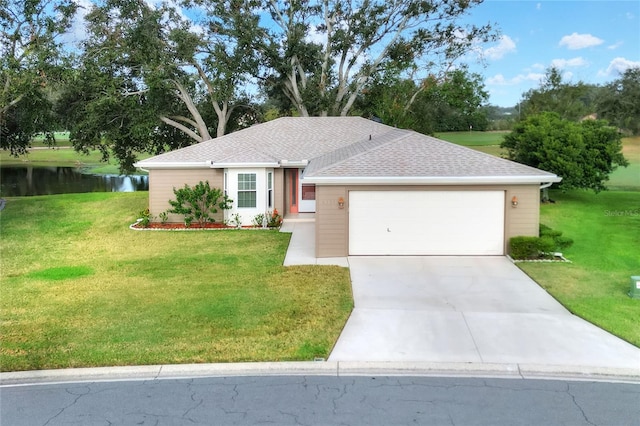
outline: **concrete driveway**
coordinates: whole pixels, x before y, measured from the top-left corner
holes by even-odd
[[[423,362],[504,363],[632,368],[640,372],[640,349],[571,314],[505,257],[349,257],[355,307],[330,357],[329,361],[400,361]]]

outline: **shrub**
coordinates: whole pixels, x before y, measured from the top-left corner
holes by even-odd
[[[520,260],[524,259],[537,258],[540,252],[539,247],[539,237],[525,236],[519,236],[510,238],[510,254],[512,258]]]
[[[548,251],[558,251],[563,250],[569,247],[573,244],[573,239],[566,237],[564,237],[562,231],[554,230],[544,224],[540,224],[539,228],[541,237],[550,237],[553,241],[554,245],[553,249]]]
[[[173,207],[166,212],[184,215],[184,220],[187,227],[194,221],[197,221],[201,226],[208,222],[216,222],[212,215],[218,212],[218,209],[225,210],[231,208],[232,200],[225,195],[221,189],[217,188],[211,188],[208,181],[204,182],[201,181],[192,188],[185,184],[184,188],[173,190],[177,200],[169,200],[169,204]]]
[[[150,213],[149,207],[139,212],[140,225],[141,224],[144,228],[148,227],[153,217]]]
[[[524,236],[518,236],[510,239],[510,254],[513,259],[521,260],[526,259],[537,259],[543,254],[556,252],[569,247],[573,244],[573,240],[562,236],[562,232],[554,230],[545,225],[540,224],[540,237]]]
[[[159,217],[162,224],[164,224],[166,223],[168,219],[168,214],[170,214],[166,211],[159,213]]]
[[[242,225],[242,219],[240,214],[238,213],[236,213],[231,216],[230,223],[234,226],[238,228],[240,228]]]
[[[265,223],[265,218],[266,218],[265,214],[261,213],[254,216],[254,218],[252,220],[252,224],[256,227],[263,227]]]
[[[283,219],[282,217],[275,208],[273,212],[267,212],[267,227],[272,228],[278,228],[281,226]]]

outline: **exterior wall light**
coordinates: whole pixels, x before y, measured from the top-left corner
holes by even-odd
[[[518,200],[517,196],[513,196],[511,202],[512,207],[514,208],[518,206]]]
[[[339,197],[338,200],[338,205],[339,209],[344,209],[344,199],[343,197]]]

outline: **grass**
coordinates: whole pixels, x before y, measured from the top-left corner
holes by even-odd
[[[564,193],[552,190],[551,197],[556,203],[541,206],[541,222],[563,232],[565,236],[574,239],[574,245],[565,251],[565,256],[571,260],[571,264],[548,264],[530,263],[518,264],[521,268],[573,313],[624,339],[640,348],[640,300],[628,297],[631,275],[640,275],[640,260],[638,256],[640,245],[640,198],[636,192],[609,191],[598,193],[583,191],[572,191]]]
[[[625,157],[630,163],[628,167],[618,167],[610,176],[607,186],[611,189],[633,191],[640,191],[640,136],[623,138],[623,153]]]
[[[441,139],[461,145],[472,147],[481,146],[501,145],[505,135],[509,133],[508,131],[475,132],[464,131],[466,132],[448,132],[438,133],[434,136]]]
[[[69,132],[54,132],[54,137],[57,145],[62,146],[69,145],[70,140],[69,137]],[[31,142],[33,147],[48,147],[43,134],[41,134],[34,137]]]
[[[107,162],[102,161],[100,152],[96,150],[91,151],[88,155],[76,152],[74,149],[67,147],[58,147],[51,149],[47,148],[30,150],[27,154],[22,155],[18,157],[11,156],[9,152],[4,150],[0,151],[0,164],[3,166],[22,166],[26,165],[39,166],[66,167],[80,167],[93,174],[119,174],[119,166],[116,160],[112,158]],[[140,154],[139,159],[149,158],[150,154]],[[147,174],[144,172],[138,172],[135,174]]]
[[[443,140],[458,144],[464,146],[492,155],[500,157],[506,157],[506,151],[500,147],[504,137],[509,132],[503,131],[493,131],[491,132],[450,132],[438,133],[435,136]]]
[[[346,268],[323,266],[282,267],[282,263],[290,235],[273,231],[138,232],[127,229],[137,213],[147,205],[147,193],[136,193],[97,193],[34,197],[11,198],[0,215],[1,241],[2,296],[0,300],[0,367],[2,371],[95,366],[173,363],[303,360],[327,356],[338,337],[352,308],[349,274]]]

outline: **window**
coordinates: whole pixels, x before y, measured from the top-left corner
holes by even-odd
[[[238,176],[238,200],[237,200],[239,208],[256,208],[256,173],[239,173]]]
[[[315,200],[315,185],[306,184],[302,184],[302,200]]]
[[[272,209],[273,205],[273,172],[268,172],[267,175],[267,207]]]

